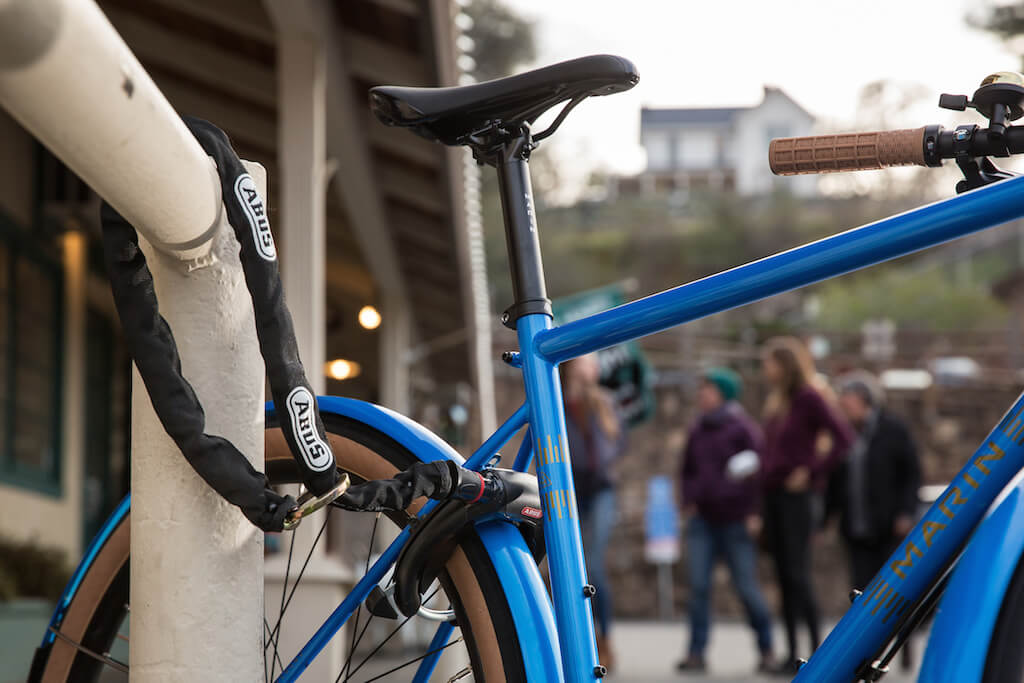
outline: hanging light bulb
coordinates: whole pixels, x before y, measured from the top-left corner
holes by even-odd
[[[368,330],[376,329],[381,323],[382,318],[376,308],[370,305],[366,305],[361,308],[358,314],[358,320],[361,326]]]
[[[325,363],[325,374],[329,377],[336,380],[344,380],[353,378],[357,376],[361,373],[361,366],[356,362],[343,359],[335,359]]]

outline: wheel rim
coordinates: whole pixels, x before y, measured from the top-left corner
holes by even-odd
[[[342,666],[332,680],[341,681],[406,680],[411,678],[419,661],[432,652],[427,645],[438,625],[436,621],[415,617],[393,621],[369,614],[361,605],[341,633],[346,640]],[[469,640],[456,629],[441,650],[462,650],[461,662],[455,668],[451,680],[505,681],[499,642],[477,574],[462,548],[458,546],[441,577],[426,593],[427,599],[436,596],[430,605],[434,610],[456,609],[460,623],[473,625]],[[338,461],[356,482],[362,479],[390,477],[400,469],[392,461],[395,455],[378,452],[350,437],[328,433]],[[288,468],[296,469],[279,430],[269,428],[266,441],[266,469],[274,481],[295,481]],[[282,628],[278,616],[270,619],[273,609],[268,609],[263,631],[266,646],[265,669],[269,681],[279,675],[287,662],[280,649]],[[285,605],[285,620],[293,591],[301,591],[307,554],[300,556],[293,547],[291,561],[285,564],[288,577],[274,603],[267,601],[267,607]],[[130,606],[122,599],[123,614],[111,646],[98,659],[108,657],[117,664],[126,665],[130,631]],[[420,499],[403,514],[376,515],[366,553],[372,553],[381,530],[397,519],[399,526],[425,502]],[[417,622],[427,622],[431,628],[422,631],[424,637],[410,639],[418,649],[410,651],[408,647],[394,648],[394,643]],[[317,540],[309,550],[321,544],[326,536],[327,520],[341,516],[362,515],[332,508],[317,530]],[[71,659],[83,654],[80,637],[72,651]],[[364,575],[370,556],[364,554],[358,576]],[[43,680],[68,680],[64,677],[53,678],[48,663]],[[321,622],[314,619],[309,625],[309,634]],[[287,545],[291,547],[294,534],[289,533]],[[385,633],[370,638],[376,628]],[[104,666],[105,671],[115,671],[116,666]],[[99,680],[119,680],[108,675]],[[509,641],[507,632],[502,640]],[[450,602],[449,595],[457,596]]]

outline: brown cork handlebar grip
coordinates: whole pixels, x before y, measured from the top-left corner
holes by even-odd
[[[903,165],[925,165],[924,154],[924,128],[913,129],[773,139],[769,144],[769,161],[773,174],[782,175],[811,174],[873,169]]]

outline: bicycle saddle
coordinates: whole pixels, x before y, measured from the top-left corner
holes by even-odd
[[[387,125],[409,128],[422,137],[449,145],[464,144],[469,135],[496,121],[509,125],[533,122],[546,111],[557,104],[590,96],[611,94],[631,89],[639,80],[636,68],[629,60],[611,55],[595,55],[563,62],[516,75],[464,86],[437,88],[378,86],[370,90],[371,108],[378,119]]]

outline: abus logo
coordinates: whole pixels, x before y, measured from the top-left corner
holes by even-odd
[[[267,261],[276,261],[276,249],[266,213],[265,205],[253,179],[248,173],[238,176],[234,185],[234,190],[237,198],[243,207],[251,228],[255,245],[260,256]]]
[[[522,515],[536,519],[541,519],[543,512],[539,509],[528,506],[524,506],[522,509]]]
[[[296,437],[303,460],[309,469],[318,472],[325,471],[333,465],[333,459],[328,446],[321,438],[317,431],[313,418],[313,397],[309,390],[302,386],[298,386],[293,389],[286,398],[286,403],[293,431]]]

